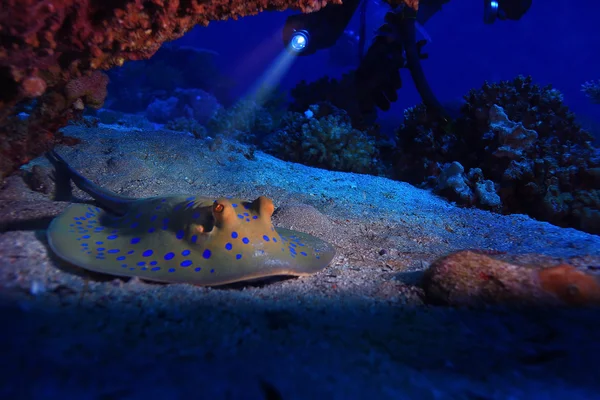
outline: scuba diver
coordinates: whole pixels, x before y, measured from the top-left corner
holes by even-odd
[[[383,24],[377,31],[374,39],[367,52],[363,56],[366,7],[368,0],[362,0],[359,53],[359,65],[355,72],[355,87],[361,111],[366,114],[374,111],[378,108],[385,111],[398,99],[397,91],[401,88],[400,68],[408,68],[417,89],[428,111],[447,120],[451,119],[447,112],[437,100],[426,79],[420,60],[428,57],[422,51],[427,40],[417,41],[416,24],[423,25],[450,0],[421,0],[417,11],[405,5],[392,5],[391,10],[386,13]],[[299,56],[306,56],[333,46],[343,33],[360,4],[361,0],[345,0],[342,5],[328,5],[318,12],[292,15],[286,21],[283,31],[283,40],[288,50]],[[532,0],[484,0],[484,23],[491,24],[498,20],[518,20],[529,10]]]

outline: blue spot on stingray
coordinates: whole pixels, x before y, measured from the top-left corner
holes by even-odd
[[[121,251],[118,249],[110,249],[106,252],[108,253],[115,254],[115,253],[119,253]]]
[[[106,249],[101,247],[96,249],[98,250],[96,251],[103,251]]]
[[[153,265],[157,265],[157,261],[152,261],[148,264]]]
[[[180,266],[184,267],[188,267],[188,266],[192,265],[192,261],[190,260],[185,260],[180,263]]]
[[[77,220],[75,221],[79,220],[79,217],[74,217],[74,220]]]
[[[186,208],[190,208],[193,207],[194,203],[195,202],[188,202],[190,203],[186,204]]]
[[[187,249],[181,252],[182,257],[183,256],[188,256],[190,254],[190,250],[187,250]]]
[[[152,215],[150,219],[151,222],[155,221],[157,219],[157,215]]]
[[[227,243],[225,246],[226,250],[232,250],[232,245],[231,243]]]
[[[249,239],[246,237],[245,236],[242,240],[242,241],[244,244],[248,244],[249,243]]]
[[[191,201],[195,200],[195,196],[190,197],[186,198],[186,201]]]
[[[246,218],[246,222],[250,222],[250,219],[248,218]]]
[[[149,249],[147,250],[145,250],[142,254],[143,257],[148,257],[152,255],[153,253],[153,251]]]
[[[170,260],[174,258],[174,254],[173,252],[169,252],[164,255],[164,259],[166,260]]]
[[[88,246],[88,244],[86,243],[81,243],[82,248],[83,247]]]
[[[158,267],[154,267],[150,270],[153,271],[158,271],[162,268]]]
[[[132,228],[136,228],[139,224],[138,222],[135,222],[131,224],[130,227]]]
[[[162,200],[161,198],[161,203],[167,202],[166,201],[166,200],[164,197]]]
[[[134,252],[134,250],[130,250],[126,253],[129,255],[133,254]]]
[[[182,230],[178,230],[176,234],[176,238],[178,239],[182,239],[184,236],[184,231]]]
[[[249,214],[250,213],[246,212],[242,214],[245,216],[249,216]]]
[[[138,266],[142,266],[146,264],[146,262],[142,261],[141,261],[137,263]]]
[[[200,214],[199,212],[195,212],[192,216],[193,219],[195,219],[199,218]]]
[[[174,268],[171,268],[167,271],[171,273],[175,272],[175,269]]]
[[[81,237],[84,239],[89,239],[90,237],[90,235],[85,235]]]
[[[304,256],[307,256],[307,254],[308,253],[304,252],[299,253]]]
[[[136,244],[140,242],[140,238],[136,237],[135,237],[131,239],[130,243],[132,244]]]
[[[163,207],[159,205],[154,208],[157,210],[158,210],[162,208]]]
[[[202,268],[198,267],[193,270],[197,272],[201,271],[201,269]]]
[[[210,272],[213,273],[214,273],[215,270],[213,269],[212,268]]]
[[[243,205],[244,209],[248,210],[249,209],[249,205],[250,204],[246,203]]]
[[[140,218],[142,214],[141,213],[137,213],[134,218],[136,219]]]
[[[277,240],[275,237],[274,237],[272,238],[273,242],[275,242],[276,244]]]
[[[142,267],[141,270],[143,271],[145,271],[149,268],[145,267]]]
[[[118,238],[118,235],[109,235],[108,237],[107,235],[107,240],[113,240]]]
[[[101,227],[97,227],[96,226],[95,231],[101,231],[105,229],[104,227],[100,226]]]
[[[252,218],[256,220],[257,218],[258,220],[258,216],[254,215]]]
[[[234,203],[233,202],[232,207],[236,208],[237,206],[238,208],[238,204]]]
[[[69,224],[70,227],[74,227],[76,225],[72,224]]]
[[[238,218],[243,219],[244,218],[242,214],[238,214],[238,216],[237,214]]]
[[[238,233],[234,231],[234,232],[231,233],[231,237],[234,239],[236,239],[238,237]]]
[[[296,243],[293,243],[293,242],[289,244],[291,247],[296,247]]]
[[[209,249],[205,249],[202,255],[204,257],[202,258],[209,259],[211,256],[211,251]]]
[[[126,268],[129,266],[126,264],[121,264],[121,267]]]
[[[154,229],[156,228],[153,227],[149,228],[147,232],[150,233],[152,233],[156,230]]]
[[[182,206],[182,204],[177,204],[174,208],[173,210],[175,211],[179,210]]]
[[[126,257],[124,256],[120,256],[116,258],[116,260],[121,261],[126,259]]]
[[[242,258],[242,254],[237,254],[236,257],[237,261],[238,260]]]
[[[197,235],[193,235],[190,239],[190,240],[192,243],[196,243],[197,239]]]
[[[320,256],[318,255],[315,256],[316,259],[320,259]]]
[[[263,235],[263,239],[268,242],[269,240],[270,242],[270,239],[267,235]]]

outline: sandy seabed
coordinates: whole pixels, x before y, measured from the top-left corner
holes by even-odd
[[[168,131],[145,131],[107,126],[88,128],[69,126],[64,133],[82,139],[81,145],[56,149],[76,169],[96,183],[125,196],[142,197],[178,193],[215,197],[234,196],[251,199],[266,194],[276,204],[275,225],[303,231],[333,243],[339,252],[329,267],[314,276],[206,289],[184,284],[160,284],[90,273],[59,261],[48,248],[44,229],[70,203],[51,201],[50,163],[41,158],[24,167],[24,171],[40,165],[34,181],[22,179],[26,172],[10,177],[0,192],[0,305],[2,309],[0,398],[7,399],[201,399],[564,399],[600,399],[600,311],[574,309],[513,311],[494,308],[475,310],[425,305],[418,283],[421,273],[434,259],[460,249],[489,249],[521,257],[540,257],[551,263],[570,262],[600,265],[600,237],[535,221],[523,215],[503,216],[479,210],[456,207],[424,190],[380,177],[326,171],[281,161],[233,142],[211,142]],[[74,190],[76,197],[87,199],[87,194]]]

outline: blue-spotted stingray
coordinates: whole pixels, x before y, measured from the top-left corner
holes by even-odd
[[[96,185],[73,169],[54,151],[46,155],[56,169],[56,176],[66,176],[68,188],[71,182],[94,198],[99,206],[80,203],[71,205],[51,222],[47,234],[50,247],[60,258],[84,269],[118,276],[137,277],[148,280],[175,283],[188,283],[203,286],[214,286],[280,275],[302,276],[314,274],[327,266],[335,256],[335,249],[329,243],[306,233],[274,227],[271,221],[274,208],[272,200],[262,196],[253,201],[231,198],[216,199],[198,196],[177,195],[143,198],[124,197]]]

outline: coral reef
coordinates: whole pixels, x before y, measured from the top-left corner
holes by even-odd
[[[310,105],[322,102],[326,102],[330,103],[336,107],[345,111],[351,119],[353,126],[359,129],[363,129],[373,124],[377,116],[376,109],[369,113],[365,113],[361,111],[357,95],[354,72],[350,72],[342,75],[341,79],[332,78],[325,76],[313,82],[309,83],[303,80],[298,83],[290,92],[294,100],[290,106],[290,111],[303,112],[308,109]]]
[[[592,102],[595,103],[600,104],[600,80],[596,80],[598,81],[588,81],[583,84],[582,83],[581,89]]]
[[[290,112],[285,116],[281,127],[268,142],[265,149],[270,153],[282,159],[303,164],[331,170],[362,173],[378,173],[378,154],[374,139],[369,134],[353,128],[349,117],[345,112],[326,103],[312,105],[305,113]]]
[[[591,274],[567,264],[551,266],[532,266],[518,265],[501,260],[481,252],[471,251],[460,251],[436,260],[424,274],[422,282],[428,301],[432,302],[457,306],[484,306],[490,304],[520,306],[600,306],[600,277]]]
[[[221,106],[214,96],[200,89],[177,89],[170,93],[173,95],[165,100],[155,99],[147,108],[145,114],[149,121],[160,123],[164,123],[181,117],[194,119],[200,124],[204,125],[219,113]]]
[[[467,95],[459,117],[451,124],[441,120],[431,120],[423,105],[405,111],[405,122],[397,132],[398,149],[387,158],[394,166],[395,178],[437,189],[440,193],[461,204],[496,209],[506,213],[521,213],[565,227],[572,227],[594,233],[600,233],[600,153],[592,144],[593,138],[575,122],[575,117],[563,103],[561,94],[550,86],[542,88],[532,83],[531,77],[519,77],[511,81],[505,81],[494,84],[485,83],[481,89],[472,91]]]
[[[127,63],[108,72],[111,82],[109,86],[109,95],[105,106],[115,110],[126,112],[139,112],[144,110],[156,99],[164,100],[177,88],[189,88],[200,89],[214,95],[221,104],[231,104],[229,92],[234,82],[223,73],[216,62],[218,54],[209,50],[176,45],[175,43],[166,43],[148,60],[141,60]]]
[[[53,2],[45,0],[1,0],[0,8],[0,85],[3,89],[0,99],[0,155],[3,160],[0,165],[0,179],[62,139],[55,133],[71,116],[73,105],[68,101],[65,90],[70,81],[90,75],[95,71],[122,65],[125,61],[146,59],[152,56],[164,42],[178,38],[197,24],[206,25],[211,21],[256,14],[265,10],[281,10],[292,7],[308,12],[315,11],[327,4],[327,0],[281,0],[233,2],[212,1],[208,2],[157,0],[148,1],[134,0],[123,0],[116,2],[65,1]],[[37,99],[34,111],[27,120],[14,117],[22,102],[33,98]],[[78,98],[76,108],[80,108],[85,99]]]

